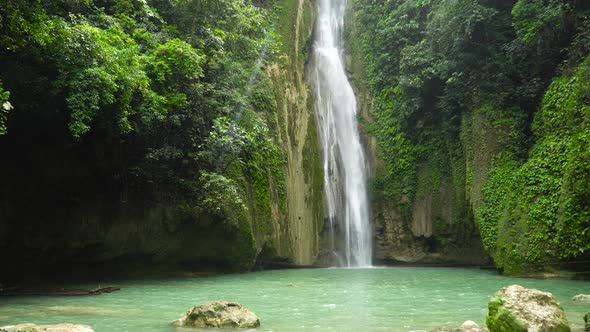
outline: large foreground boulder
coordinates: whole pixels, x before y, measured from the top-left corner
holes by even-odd
[[[218,328],[254,328],[260,326],[260,322],[258,318],[254,313],[244,306],[236,302],[220,301],[214,301],[193,307],[186,312],[184,316],[174,322],[174,325],[179,326],[217,327]]]
[[[85,325],[73,324],[63,324],[47,325],[25,324],[16,325],[0,327],[0,332],[95,332],[91,327]]]
[[[557,301],[553,298],[552,294],[533,289],[528,289],[518,285],[514,285],[500,289],[489,302],[486,323],[487,327],[492,331],[529,332],[567,332],[571,331],[563,309]]]

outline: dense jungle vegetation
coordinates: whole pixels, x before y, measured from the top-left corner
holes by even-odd
[[[283,137],[297,137],[297,130],[281,122],[295,122],[291,114],[278,114],[279,102],[288,101],[311,110],[304,83],[273,82],[269,74],[273,63],[291,80],[303,80],[302,68],[287,63],[290,56],[303,63],[312,40],[293,31],[292,16],[311,27],[312,12],[295,8],[303,4],[288,0],[4,0],[0,6],[0,148],[2,152],[0,198],[0,259],[24,260],[8,253],[30,248],[25,257],[59,263],[56,257],[67,256],[69,261],[82,261],[105,250],[104,238],[112,237],[122,248],[99,259],[113,259],[159,239],[163,229],[171,237],[149,250],[157,255],[181,234],[191,232],[175,250],[213,265],[225,264],[231,270],[251,269],[258,255],[276,252],[281,238],[276,234],[294,225],[275,225],[286,213],[286,146],[301,143],[281,141],[280,130],[289,132]],[[437,241],[455,241],[453,223],[477,223],[485,248],[498,268],[511,275],[562,267],[554,264],[590,261],[590,2],[579,0],[366,0],[353,0],[352,4],[360,31],[351,41],[360,45],[374,106],[368,133],[376,138],[386,171],[373,181],[373,197],[399,210],[404,218],[411,219],[414,203],[437,192],[452,191],[453,220],[433,220]],[[316,135],[307,135],[303,149],[302,176],[321,186],[321,175],[303,167],[313,164],[321,169]],[[100,225],[134,219],[158,224],[151,228],[129,223],[119,231],[146,234],[127,248],[125,235],[111,234]],[[294,193],[315,204],[318,215],[323,211],[316,194]],[[321,242],[293,233],[292,241],[309,241],[317,251]],[[70,234],[83,231],[84,237],[72,239]],[[318,253],[302,247],[310,258]],[[322,224],[309,232],[322,232]],[[292,218],[302,226],[300,215]]]
[[[399,206],[408,215],[414,200],[441,189],[441,178],[451,178],[454,191],[453,204],[459,206],[461,218],[475,218],[486,248],[499,268],[510,274],[516,274],[539,268],[551,271],[554,263],[587,260],[590,248],[590,6],[586,1],[531,0],[506,1],[484,0],[439,1],[434,0],[398,1],[355,1],[370,88],[375,98],[374,122],[369,129],[377,137],[387,173],[376,180],[374,186],[377,196]]]
[[[6,0],[0,6],[0,123],[2,156],[2,216],[5,220],[0,230],[21,228],[21,234],[57,223],[68,218],[70,211],[82,202],[99,199],[106,214],[124,204],[147,207],[160,204],[173,207],[172,223],[202,222],[207,219],[223,224],[224,232],[236,234],[214,255],[225,255],[229,264],[241,269],[251,267],[255,256],[251,220],[259,221],[258,231],[269,233],[270,195],[276,195],[284,207],[284,159],[266,119],[274,116],[276,105],[269,79],[261,68],[268,62],[275,61],[281,44],[273,27],[281,5],[268,1],[202,0],[173,1],[163,0],[42,0],[38,1]],[[27,245],[43,249],[42,236],[0,240],[5,249]],[[55,241],[64,241],[55,230]]]

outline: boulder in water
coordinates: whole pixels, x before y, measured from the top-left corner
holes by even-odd
[[[582,294],[581,294],[574,296],[572,299],[573,302],[586,303],[590,303],[590,295]]]
[[[531,332],[569,332],[571,331],[563,309],[550,293],[544,292],[534,289],[528,289],[518,285],[514,285],[500,289],[489,302],[486,323],[487,327],[492,331]]]
[[[590,312],[589,312],[584,316],[585,326],[585,332],[590,332]]]
[[[33,324],[27,323],[29,324],[23,324],[8,326],[0,327],[0,332],[95,332],[92,328],[86,325],[72,324],[64,323],[66,324],[44,325],[39,325]]]
[[[220,328],[255,328],[261,325],[257,316],[247,308],[239,303],[226,301],[214,301],[193,307],[186,312],[184,316],[174,322],[174,325],[181,326],[215,327]]]

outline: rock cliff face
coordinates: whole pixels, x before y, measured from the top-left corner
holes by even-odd
[[[3,275],[2,279],[19,279],[35,271],[75,266],[95,269],[118,271],[124,268],[133,270],[148,266],[172,266],[181,268],[228,271],[251,269],[257,260],[263,262],[275,261],[303,264],[315,264],[320,248],[320,235],[323,225],[322,173],[318,140],[309,89],[304,80],[304,60],[313,25],[313,5],[307,0],[283,0],[276,28],[282,42],[282,48],[276,62],[265,66],[262,73],[271,85],[273,110],[261,110],[268,126],[270,138],[281,148],[284,157],[282,174],[270,174],[264,179],[251,180],[240,170],[234,171],[239,194],[245,206],[237,224],[230,224],[213,211],[191,210],[190,203],[178,203],[177,198],[153,200],[145,193],[159,188],[136,188],[124,178],[115,184],[101,182],[101,168],[109,161],[104,154],[123,155],[127,152],[118,146],[100,146],[101,153],[64,147],[61,141],[51,142],[36,136],[18,146],[7,137],[0,145],[11,161],[0,166],[0,171],[12,179],[0,185],[0,259],[12,268],[14,276]],[[126,170],[121,169],[118,177],[124,177]],[[18,138],[19,127],[11,132]],[[21,151],[30,151],[24,158]],[[229,206],[233,202],[220,202]]]
[[[481,187],[468,186],[465,169],[477,161],[479,167],[475,168],[474,181],[481,186],[491,160],[485,160],[486,150],[476,150],[476,156],[471,155],[459,158],[454,162],[456,170],[452,176],[440,175],[434,179],[431,175],[435,172],[426,161],[418,165],[418,193],[412,202],[406,201],[394,202],[389,200],[378,190],[372,190],[372,220],[374,227],[374,257],[376,261],[391,262],[446,262],[476,264],[488,263],[488,256],[485,251],[469,205],[481,195]],[[374,101],[369,90],[359,34],[356,4],[352,0],[348,10],[346,40],[348,53],[347,62],[351,77],[356,89],[363,129],[365,146],[371,166],[373,179],[385,175],[387,171],[380,157],[381,152],[376,141],[370,131]],[[486,137],[492,141],[495,134],[490,132]],[[465,196],[473,196],[471,200]]]
[[[320,248],[320,234],[323,227],[323,177],[320,156],[320,145],[313,111],[311,91],[304,78],[304,63],[311,38],[313,23],[313,14],[315,9],[310,1],[304,0],[290,1],[286,0],[282,2],[283,16],[279,26],[285,52],[279,62],[268,68],[268,73],[273,82],[278,108],[275,120],[278,136],[286,155],[286,212],[284,225],[279,225],[275,233],[275,241],[279,256],[289,257],[297,264],[312,264],[316,261]]]
[[[384,163],[376,162],[373,187],[376,258],[395,261],[452,261],[487,264],[488,254],[498,269],[508,276],[559,270],[584,271],[590,247],[589,233],[584,231],[588,224],[589,208],[588,174],[589,118],[582,110],[587,109],[589,97],[588,80],[590,69],[587,49],[578,50],[577,41],[584,30],[577,27],[588,22],[577,15],[585,7],[577,3],[556,13],[562,23],[559,34],[526,34],[514,27],[543,19],[522,16],[534,6],[525,1],[506,3],[491,1],[463,3],[453,2],[385,2],[356,0],[350,22],[356,22],[358,26],[350,25],[351,71],[361,95],[366,81],[370,91],[373,103],[360,103],[370,108],[363,112],[369,135],[378,138],[378,149],[372,149],[367,138],[367,147]],[[467,31],[457,22],[469,22],[473,24]],[[543,10],[554,10],[548,3]],[[504,47],[521,44],[523,48]],[[362,62],[366,70],[354,62]],[[541,62],[543,70],[535,69]],[[542,43],[549,46],[539,49]]]

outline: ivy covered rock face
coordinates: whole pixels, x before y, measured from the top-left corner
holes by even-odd
[[[489,302],[486,323],[487,327],[492,331],[531,332],[567,332],[571,331],[563,310],[559,303],[555,300],[552,294],[533,289],[528,289],[518,285],[513,285],[500,289]]]
[[[374,107],[368,129],[377,142],[377,154],[383,163],[376,173],[371,196],[386,203],[375,215],[377,258],[398,259],[396,243],[405,229],[410,229],[406,248],[422,244],[411,237],[428,238],[428,250],[446,256],[459,243],[474,253],[475,245],[463,245],[479,237],[496,266],[507,275],[525,275],[540,272],[555,272],[555,262],[583,261],[588,259],[590,251],[590,232],[585,231],[590,223],[590,125],[590,63],[588,46],[590,21],[587,7],[576,1],[364,1],[351,1],[358,8],[356,16],[360,36],[348,45],[360,44]]]
[[[174,322],[174,325],[179,326],[213,327],[222,328],[255,328],[261,325],[257,316],[250,310],[239,303],[226,301],[214,301],[196,306],[188,310],[184,316]]]
[[[0,332],[95,332],[91,327],[85,325],[73,324],[63,324],[47,325],[25,324],[21,324],[17,325],[0,327]]]

